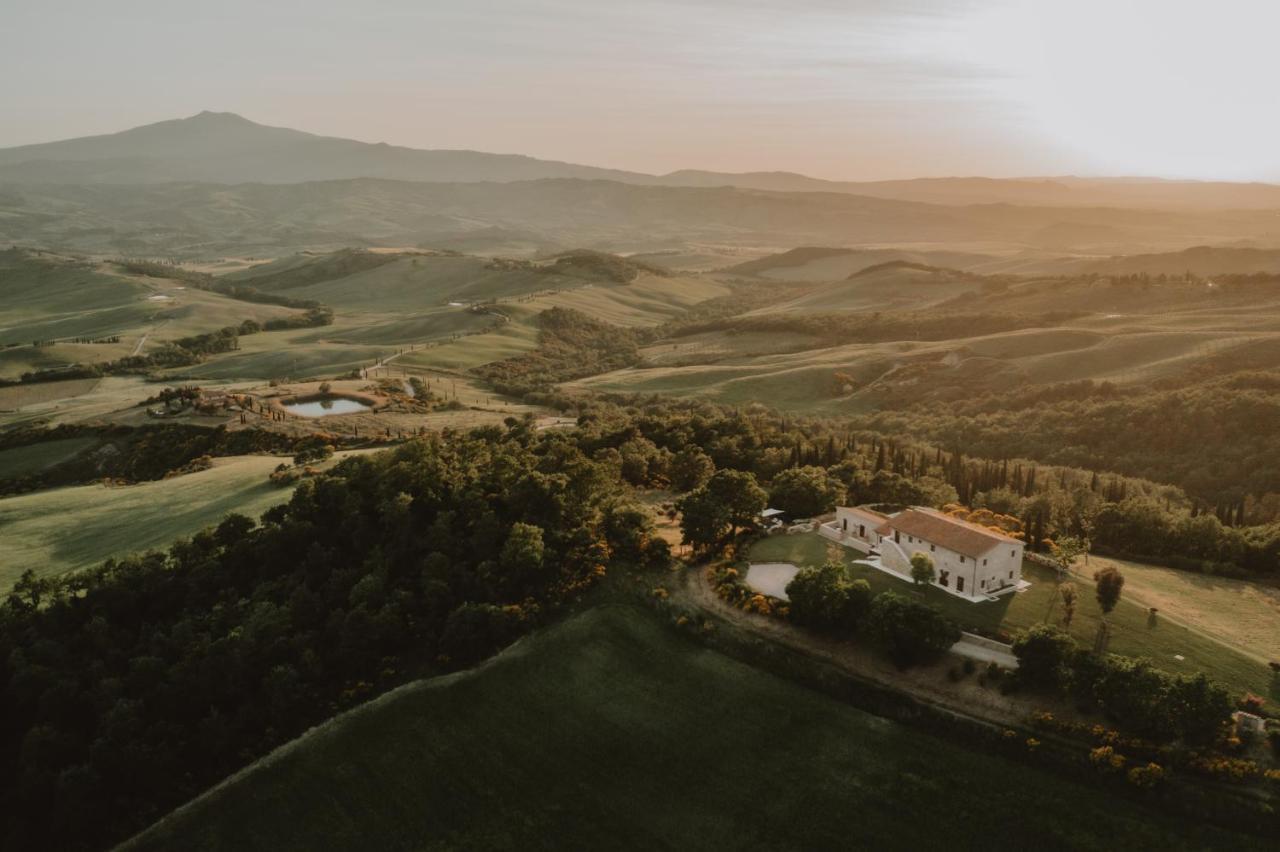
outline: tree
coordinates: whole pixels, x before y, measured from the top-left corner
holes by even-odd
[[[1113,566],[1108,566],[1095,572],[1094,577],[1096,588],[1096,597],[1104,616],[1109,614],[1115,607],[1120,599],[1125,580],[1120,571]]]
[[[1058,575],[1060,582],[1070,574],[1076,560],[1083,554],[1087,554],[1089,547],[1089,542],[1081,538],[1072,536],[1064,536],[1052,542],[1049,550],[1048,557],[1053,563]]]
[[[605,537],[613,554],[634,563],[640,561],[644,556],[653,532],[653,520],[651,514],[639,506],[632,503],[623,503],[610,506],[604,514],[603,523]]]
[[[835,505],[843,496],[844,490],[838,480],[833,477],[823,468],[814,466],[785,469],[775,477],[770,487],[770,504],[795,517],[809,517],[823,514],[833,509]]]
[[[714,462],[697,446],[689,446],[674,455],[670,463],[670,479],[672,487],[678,492],[687,493],[703,486],[715,471]]]
[[[767,506],[767,494],[758,484],[754,475],[748,472],[733,470],[719,470],[710,477],[705,487],[707,492],[724,507],[731,527],[731,533],[736,533],[737,528],[751,526]]]
[[[936,571],[933,559],[927,553],[917,552],[910,557],[910,572],[915,585],[927,585],[934,582],[936,575]]]
[[[1061,599],[1063,608],[1063,629],[1069,631],[1070,627],[1075,615],[1078,597],[1076,586],[1070,582],[1061,584],[1058,588],[1058,593]]]
[[[932,607],[892,592],[883,592],[874,599],[869,610],[866,626],[867,634],[885,649],[896,666],[903,668],[935,658],[943,653],[960,639],[960,630],[954,623]]]
[[[545,551],[542,528],[532,525],[518,522],[513,524],[499,556],[499,564],[503,573],[504,581],[518,589],[524,589],[535,580],[543,567]]]
[[[1037,624],[1016,636],[1011,649],[1019,662],[1017,673],[1018,681],[1032,687],[1053,688],[1065,683],[1069,669],[1069,662],[1076,645],[1067,633],[1051,625]]]
[[[790,604],[791,617],[795,622],[818,630],[852,632],[862,619],[871,601],[870,586],[864,579],[849,581],[847,569],[840,561],[830,561],[821,566],[801,569],[788,585],[786,591]]]
[[[681,514],[680,524],[683,543],[692,546],[696,551],[705,552],[710,551],[722,545],[726,535],[731,526],[727,507],[703,487],[687,495],[678,502],[677,507]]]
[[[1124,581],[1123,575],[1113,566],[1108,566],[1095,572],[1094,577],[1096,588],[1095,593],[1103,616],[1100,622],[1094,648],[1095,652],[1100,654],[1105,652],[1110,632],[1110,625],[1107,617],[1117,604],[1120,599]]]

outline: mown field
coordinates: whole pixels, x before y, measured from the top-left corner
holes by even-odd
[[[916,849],[942,843],[957,849],[1261,849],[1252,840],[1175,818],[991,755],[970,751],[847,706],[686,641],[650,611],[614,604],[594,609],[521,642],[478,670],[410,685],[313,730],[169,817],[122,848],[133,850],[520,849]]]
[[[68,438],[4,450],[0,450],[0,480],[31,474],[68,460],[98,441],[93,438]]]
[[[1047,620],[1059,623],[1062,615],[1054,572],[1026,561],[1022,572],[1032,585],[1026,591],[1001,597],[998,602],[970,603],[933,587],[919,589],[857,561],[855,552],[814,534],[768,536],[753,546],[748,557],[754,562],[790,562],[800,566],[821,564],[831,558],[842,559],[852,576],[868,580],[875,592],[886,590],[918,595],[965,627],[1014,632]],[[1109,649],[1117,654],[1149,657],[1159,668],[1176,673],[1204,672],[1237,692],[1250,691],[1280,701],[1280,681],[1270,671],[1264,661],[1232,642],[1233,634],[1216,634],[1216,638],[1157,614],[1153,619],[1145,602],[1137,603],[1143,583],[1138,573],[1133,588],[1126,583],[1125,595],[1110,617],[1113,628]],[[1091,581],[1076,577],[1078,604],[1070,632],[1082,646],[1091,648],[1101,617]],[[1195,606],[1198,597],[1186,605]],[[1213,578],[1202,578],[1212,585]]]
[[[1126,578],[1125,595],[1134,602],[1150,607],[1193,628],[1218,637],[1263,662],[1280,659],[1280,588],[1238,580],[1195,573],[1119,559],[1091,556],[1087,568],[1078,573],[1074,581],[1081,585],[1090,582],[1088,572],[1107,565],[1116,565]]]
[[[292,489],[275,486],[267,480],[271,471],[285,459],[271,456],[246,456],[217,459],[211,469],[164,480],[117,487],[96,484],[50,490],[0,499],[0,589],[8,589],[28,567],[42,576],[52,576],[96,565],[107,559],[150,549],[165,549],[176,539],[220,522],[227,514],[235,512],[255,518],[268,507],[288,499]]]

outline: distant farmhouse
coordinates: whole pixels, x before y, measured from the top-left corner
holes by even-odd
[[[820,532],[827,537],[871,555],[881,569],[910,579],[910,558],[916,553],[926,553],[932,558],[936,570],[935,585],[953,594],[977,602],[1029,586],[1022,578],[1023,541],[991,528],[968,522],[928,507],[910,507],[894,513],[886,514],[867,507],[838,507],[835,520],[822,525]]]

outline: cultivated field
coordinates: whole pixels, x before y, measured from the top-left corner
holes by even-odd
[[[0,499],[0,588],[7,589],[29,567],[42,576],[52,576],[98,564],[106,559],[151,549],[166,549],[174,540],[219,522],[229,513],[239,513],[255,518],[270,506],[288,499],[291,489],[270,484],[268,474],[285,459],[272,456],[244,456],[217,459],[211,469],[163,480],[128,486],[111,487],[99,484],[56,489]]]
[[[308,849],[807,849],[844,847],[909,849],[935,845],[948,830],[939,824],[939,809],[964,814],[964,834],[989,849],[1252,848],[1252,841],[1156,813],[1122,799],[903,728],[689,643],[650,611],[616,605],[597,608],[523,641],[476,670],[407,686],[318,728],[241,773],[123,847],[127,849],[247,850]],[[992,807],[991,790],[1016,791],[1016,806]]]

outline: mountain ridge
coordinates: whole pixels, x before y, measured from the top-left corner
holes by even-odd
[[[18,183],[110,184],[184,182],[235,184],[254,183],[282,184],[367,178],[435,183],[506,182],[561,178],[611,180],[634,185],[705,188],[726,186],[776,192],[823,192],[950,206],[997,204],[1074,207],[1115,207],[1161,209],[1280,209],[1280,184],[1207,182],[1135,177],[935,177],[871,181],[833,181],[784,170],[731,173],[684,168],[661,175],[504,153],[457,149],[428,149],[353,140],[257,123],[235,113],[204,111],[185,118],[171,119],[111,133],[0,149],[0,181]]]

